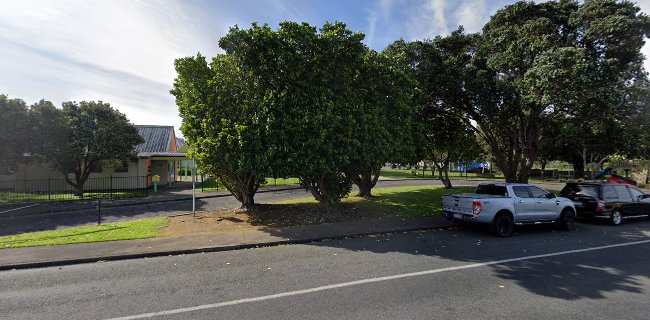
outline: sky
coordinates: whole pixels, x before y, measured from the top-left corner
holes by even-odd
[[[448,34],[462,24],[468,32],[477,32],[500,7],[515,2],[511,0],[307,0],[298,1],[264,0],[153,0],[149,1],[119,0],[0,0],[0,94],[23,99],[29,104],[45,99],[60,107],[63,101],[101,100],[126,114],[133,124],[174,125],[178,136],[181,122],[173,96],[169,93],[175,76],[174,59],[201,53],[209,57],[223,52],[218,46],[218,41],[232,26],[249,27],[252,22],[266,23],[275,28],[283,20],[304,22],[320,27],[326,22],[343,21],[351,30],[365,33],[365,44],[378,51],[397,39],[415,40]],[[650,0],[637,1],[644,12],[650,12]],[[650,57],[650,43],[644,47],[644,54]],[[646,69],[650,70],[650,63],[646,59]]]

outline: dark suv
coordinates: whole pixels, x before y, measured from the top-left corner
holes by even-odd
[[[615,184],[603,182],[577,182],[575,183],[567,183],[560,193],[560,196],[573,200],[578,214],[578,216],[586,217],[607,218],[615,225],[620,225],[623,219],[631,218],[650,217],[650,195],[645,194],[638,188],[634,186],[625,184]]]

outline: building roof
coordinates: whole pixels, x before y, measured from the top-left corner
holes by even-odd
[[[177,137],[176,140],[176,146],[177,150],[181,150],[186,144],[185,140],[183,138]]]
[[[171,138],[175,137],[173,126],[138,125],[136,125],[140,135],[144,138],[144,142],[136,146],[135,149],[139,156],[143,153],[166,152],[172,151],[170,148]]]
[[[175,159],[182,160],[187,160],[187,153],[179,152],[143,152],[138,154],[138,157],[143,158],[151,158],[154,160],[164,160],[162,159],[171,160]]]

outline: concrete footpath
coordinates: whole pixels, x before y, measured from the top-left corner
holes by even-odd
[[[43,267],[126,259],[232,250],[286,244],[304,243],[349,237],[357,237],[375,234],[413,231],[449,227],[450,223],[441,217],[421,217],[416,219],[393,218],[371,221],[357,221],[260,230],[247,230],[235,232],[225,232],[187,236],[118,241],[52,246],[47,246],[7,249],[0,249],[0,270]]]

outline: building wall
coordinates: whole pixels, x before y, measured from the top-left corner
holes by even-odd
[[[9,175],[0,175],[0,181],[34,180],[53,179],[64,179],[63,174],[55,170],[44,164],[31,164],[27,165],[21,165],[16,173]],[[146,163],[147,159],[138,159],[138,161],[128,163],[128,172],[116,172],[114,168],[110,167],[103,168],[101,173],[90,173],[89,178],[103,178],[112,176],[115,177],[127,177],[146,176]],[[74,174],[70,174],[69,177],[73,178]]]

